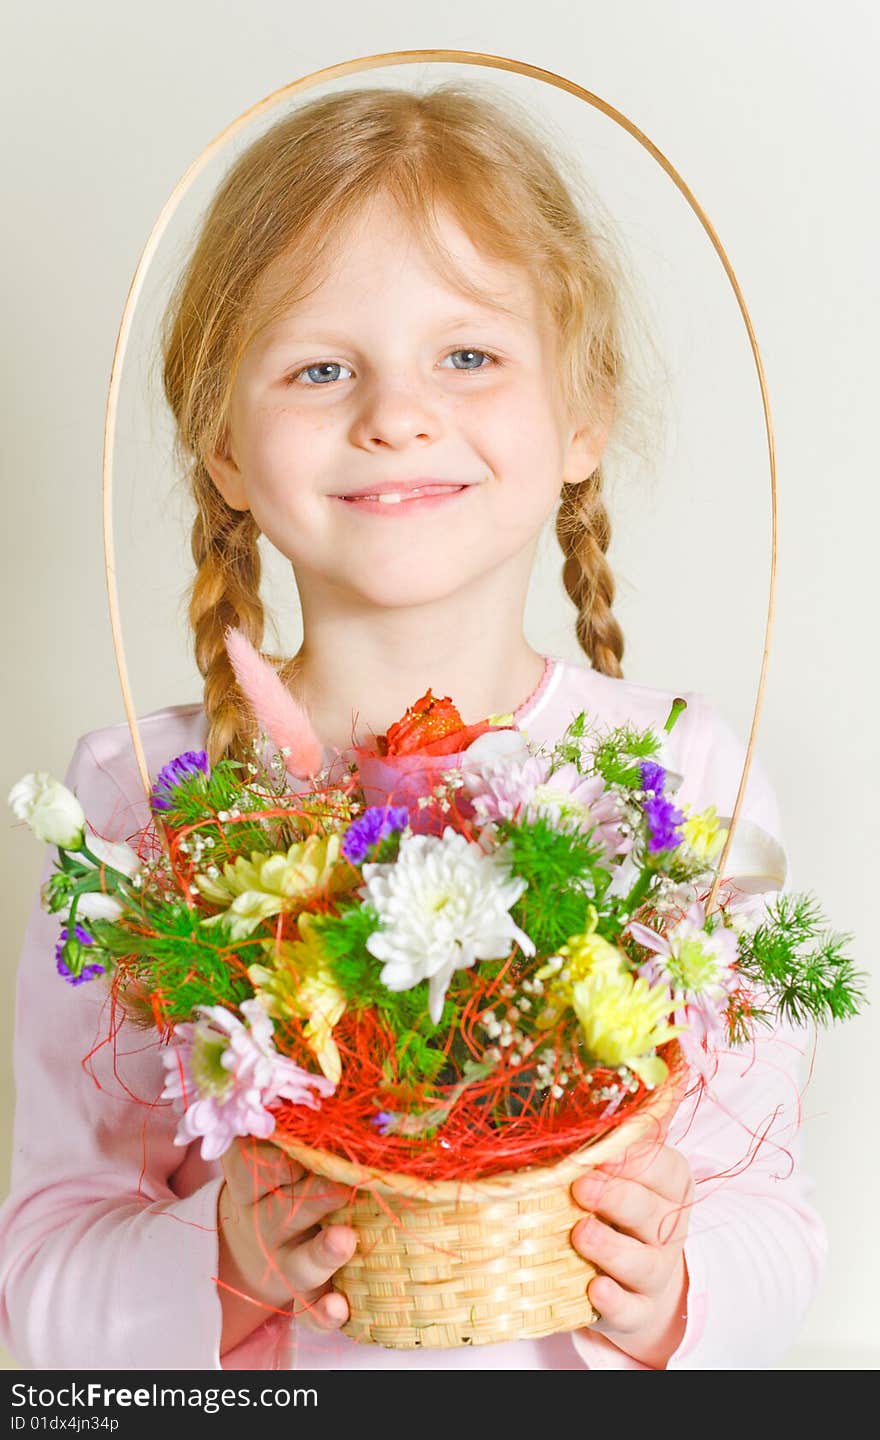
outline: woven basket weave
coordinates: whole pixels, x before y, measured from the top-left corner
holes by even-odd
[[[590,1325],[599,1317],[585,1292],[597,1270],[571,1244],[572,1227],[588,1213],[572,1199],[571,1183],[588,1169],[614,1158],[642,1138],[654,1143],[665,1130],[684,1093],[688,1075],[675,1045],[667,1080],[616,1128],[552,1165],[502,1173],[477,1181],[436,1181],[360,1166],[332,1154],[300,1145],[278,1133],[274,1142],[313,1173],[356,1189],[350,1202],[325,1217],[323,1224],[348,1223],[359,1233],[355,1256],[335,1273],[334,1286],[349,1299],[350,1317],[342,1332],[358,1341],[393,1348],[447,1348],[537,1337]]]

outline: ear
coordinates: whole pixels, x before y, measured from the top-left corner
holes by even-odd
[[[613,416],[613,403],[608,401],[600,404],[598,411],[585,423],[571,433],[563,462],[563,481],[567,484],[581,482],[592,474],[599,464],[607,444]]]
[[[225,439],[222,448],[203,457],[205,466],[213,482],[223,498],[232,509],[239,511],[248,511],[250,507],[247,498],[246,489],[241,470],[231,454],[231,448]]]

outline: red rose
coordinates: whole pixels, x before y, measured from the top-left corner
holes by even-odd
[[[418,754],[425,755],[448,755],[462,752],[480,735],[491,729],[508,727],[494,727],[488,719],[469,726],[463,723],[459,712],[450,697],[436,698],[430,689],[408,709],[403,718],[391,726],[379,742],[379,753],[385,756]]]
[[[407,805],[413,832],[440,834],[450,817],[435,801],[420,807],[419,798],[429,796],[445,770],[455,768],[456,760],[479,736],[491,730],[516,728],[509,726],[494,726],[487,720],[466,726],[450,697],[435,698],[430,688],[383,736],[378,736],[374,747],[354,746],[360,782],[367,804]],[[474,809],[465,796],[459,795],[456,807],[461,818],[471,818]]]

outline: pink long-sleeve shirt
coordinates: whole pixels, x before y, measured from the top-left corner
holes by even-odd
[[[174,1146],[179,1113],[159,1097],[165,1081],[157,1037],[122,1020],[113,1044],[108,1042],[108,1000],[100,981],[72,988],[59,978],[54,961],[60,918],[45,913],[37,895],[26,931],[18,975],[14,1062],[17,1090],[10,1194],[0,1208],[0,1339],[22,1367],[37,1369],[646,1369],[598,1332],[585,1329],[544,1338],[453,1349],[392,1350],[313,1331],[285,1316],[272,1315],[244,1341],[220,1357],[221,1309],[215,1280],[218,1270],[217,1200],[223,1177],[220,1163],[202,1160],[198,1144]],[[801,1058],[810,1046],[806,1031],[780,1026],[751,1045],[723,1053],[707,1095],[681,1105],[665,1139],[686,1154],[697,1185],[685,1250],[689,1282],[686,1331],[667,1369],[756,1369],[776,1366],[795,1339],[825,1265],[827,1232],[809,1200],[814,1186],[802,1167]],[[676,693],[602,675],[585,665],[547,655],[542,682],[514,713],[517,726],[536,744],[552,743],[581,709],[603,724],[663,725]],[[77,794],[91,826],[108,840],[133,837],[150,819],[126,723],[85,733],[77,743],[64,781]],[[732,814],[746,747],[709,700],[700,692],[682,692],[689,705],[670,734],[671,762],[685,776],[675,800]],[[162,708],[138,720],[151,778],[176,754],[205,747],[207,723],[201,704]],[[782,841],[777,801],[760,761],[753,758],[742,814]],[[41,881],[49,877],[57,851],[48,846]]]

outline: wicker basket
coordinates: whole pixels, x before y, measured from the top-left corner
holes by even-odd
[[[325,1217],[323,1224],[346,1223],[358,1230],[359,1242],[354,1257],[336,1272],[333,1285],[347,1296],[351,1314],[342,1332],[358,1341],[393,1348],[445,1348],[537,1337],[590,1325],[599,1317],[585,1293],[597,1270],[576,1251],[570,1239],[574,1225],[587,1214],[571,1196],[571,1183],[585,1171],[616,1156],[639,1139],[654,1140],[664,1132],[684,1093],[688,1077],[677,1047],[670,1047],[670,1075],[628,1118],[585,1147],[551,1165],[506,1172],[476,1181],[433,1181],[357,1165],[338,1156],[297,1144],[280,1133],[273,1139],[311,1172],[357,1189],[349,1203]]]

